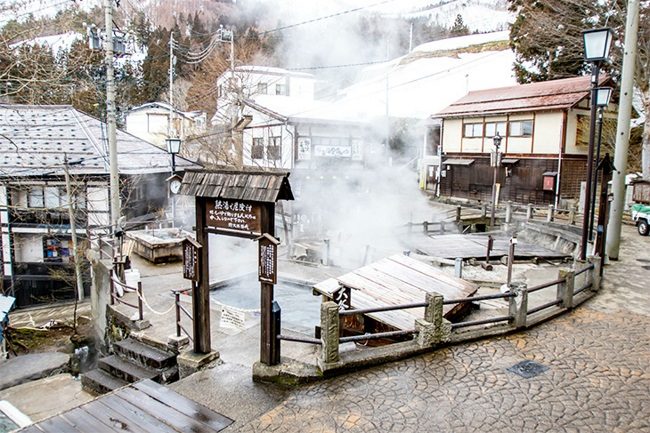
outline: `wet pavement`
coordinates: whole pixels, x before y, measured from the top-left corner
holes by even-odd
[[[346,431],[356,432],[487,431],[513,432],[530,431],[589,432],[650,432],[650,274],[650,237],[638,237],[633,227],[624,227],[621,257],[606,268],[606,276],[602,292],[572,312],[521,333],[449,347],[433,353],[350,374],[310,385],[285,390],[251,383],[249,370],[226,365],[194,375],[172,386],[179,392],[235,420],[228,432],[323,432]],[[532,360],[548,368],[535,377],[525,378],[507,370],[524,360]]]

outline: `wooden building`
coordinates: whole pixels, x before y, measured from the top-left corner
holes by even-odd
[[[489,162],[494,149],[493,138],[498,131],[501,138],[501,165],[496,178],[500,188],[499,201],[563,205],[566,200],[578,201],[582,182],[586,181],[586,174],[590,113],[590,76],[573,78],[471,92],[432,117],[431,133],[424,151],[424,155],[440,155],[441,165],[428,167],[426,187],[437,191],[438,195],[490,201],[494,169]],[[605,112],[605,121],[615,117],[615,113],[611,110]],[[599,85],[607,85],[611,79],[602,76]]]

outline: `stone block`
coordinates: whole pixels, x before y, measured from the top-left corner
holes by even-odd
[[[187,350],[178,355],[177,359],[180,379],[187,377],[199,371],[206,370],[217,366],[221,362],[219,352],[215,351],[212,351],[206,354],[200,354],[196,353],[192,350]]]

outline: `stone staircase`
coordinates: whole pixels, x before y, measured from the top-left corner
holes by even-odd
[[[83,389],[94,394],[103,394],[125,385],[145,379],[150,379],[162,384],[170,383],[178,379],[178,368],[176,360],[176,354],[156,348],[132,338],[113,343],[114,354],[99,360],[97,368],[81,375]]]

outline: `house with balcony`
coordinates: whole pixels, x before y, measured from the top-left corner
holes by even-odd
[[[565,79],[469,92],[468,94],[432,116],[429,136],[424,147],[424,157],[439,155],[442,163],[428,167],[429,180],[425,186],[443,196],[489,201],[491,196],[493,169],[490,162],[494,150],[493,139],[497,131],[502,138],[500,149],[501,163],[497,173],[497,186],[500,201],[562,205],[566,201],[578,202],[582,185],[586,180],[586,172],[590,115],[590,76]],[[615,105],[610,103],[604,115],[604,122],[610,122],[616,118]],[[599,86],[612,85],[609,77],[601,77]]]
[[[91,236],[110,232],[109,161],[106,124],[69,106],[5,105],[0,106],[0,252],[3,288],[4,293],[15,297],[17,306],[24,306],[58,301],[75,297],[69,278],[72,272],[73,257],[69,204],[73,205],[76,230],[80,244],[86,245]],[[121,212],[128,220],[154,218],[167,207],[169,196],[167,181],[171,172],[171,158],[167,152],[126,132],[117,130],[118,168],[120,186]],[[176,157],[177,170],[181,171],[196,164]],[[69,176],[69,184],[66,183],[66,170]]]

